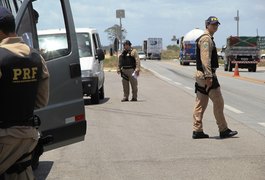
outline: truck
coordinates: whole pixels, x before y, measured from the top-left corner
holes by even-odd
[[[35,114],[40,117],[41,123],[39,129],[40,137],[51,137],[51,142],[44,147],[44,151],[50,150],[78,142],[83,141],[85,137],[87,124],[83,96],[80,64],[77,39],[75,29],[74,23],[69,0],[22,0],[0,0],[0,5],[9,9],[15,17],[16,23],[16,31],[17,35],[22,37],[25,42],[31,47],[41,51],[39,46],[40,42],[37,33],[39,29],[58,28],[66,28],[66,45],[64,48],[53,51],[53,55],[48,58],[45,58],[50,75],[50,81],[49,102],[47,106],[40,109],[35,110]],[[47,19],[47,15],[52,14],[54,19],[52,21]],[[6,110],[12,114],[13,110]],[[34,12],[39,13],[36,17]]]
[[[161,60],[162,48],[162,38],[148,38],[148,39],[143,41],[143,51],[145,52],[147,60],[148,59],[154,59]]]
[[[256,72],[257,64],[259,63],[260,59],[260,49],[258,44],[259,38],[260,37],[254,36],[231,36],[227,38],[227,40],[226,44],[223,48],[224,54],[224,71],[232,71],[236,64],[238,65],[238,68],[244,68],[248,69],[249,72]]]
[[[180,38],[179,44],[180,48],[180,58],[179,56],[180,65],[188,65],[191,63],[196,63],[196,50],[197,46],[196,42],[197,38],[199,38],[204,32],[204,31],[197,28],[194,29],[190,31]]]

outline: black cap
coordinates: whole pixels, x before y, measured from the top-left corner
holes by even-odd
[[[131,42],[129,40],[125,40],[125,43],[124,41],[123,45],[127,45],[126,44],[130,46],[131,46]]]
[[[6,17],[13,17],[12,13],[7,9],[4,7],[0,6],[0,21],[4,20]]]
[[[220,23],[217,17],[214,16],[210,16],[206,21],[206,25],[213,24],[218,24],[219,26]]]

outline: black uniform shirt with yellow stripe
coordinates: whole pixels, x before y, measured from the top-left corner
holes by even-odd
[[[45,60],[41,57],[42,65],[42,67],[40,79],[38,86],[37,94],[35,104],[35,108],[37,109],[46,106],[48,102],[49,92],[49,73],[46,64]],[[3,39],[0,44],[0,48],[4,48],[8,50],[18,56],[24,57],[29,55],[31,51],[28,45],[26,45],[20,37],[9,37],[4,39]],[[31,138],[38,139],[38,133],[36,129],[37,128],[22,126],[15,126],[5,129],[0,129],[0,137],[7,136],[11,136],[19,138]],[[0,68],[0,78],[2,78],[2,74],[1,67]],[[0,107],[3,108],[5,107]]]

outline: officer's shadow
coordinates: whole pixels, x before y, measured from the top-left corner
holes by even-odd
[[[38,168],[35,171],[34,169],[34,173],[36,180],[46,180],[46,179],[48,176],[52,168],[54,162],[52,161],[40,161],[39,164]]]

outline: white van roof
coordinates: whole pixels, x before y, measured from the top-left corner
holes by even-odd
[[[49,29],[45,30],[38,30],[38,35],[58,34],[62,34],[66,33],[66,30],[64,29]],[[87,32],[92,33],[97,33],[97,30],[94,28],[77,28],[75,29],[76,33],[83,33]]]

